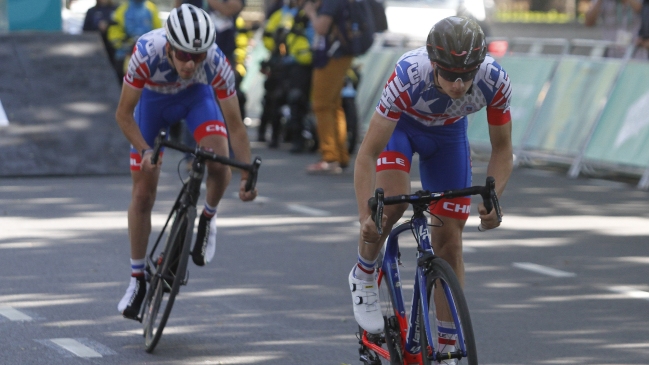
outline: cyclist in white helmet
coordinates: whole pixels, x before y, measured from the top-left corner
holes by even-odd
[[[128,211],[128,223],[131,252],[131,280],[124,296],[118,305],[118,310],[127,318],[136,319],[146,291],[143,268],[151,226],[151,212],[155,200],[161,161],[156,166],[150,163],[154,140],[159,131],[183,119],[199,145],[221,155],[229,155],[228,136],[236,159],[244,163],[251,163],[250,147],[235,91],[234,73],[224,54],[215,43],[215,27],[209,15],[201,9],[189,4],[184,4],[171,11],[163,29],[157,29],[145,34],[138,39],[125,76],[120,99],[116,113],[117,123],[130,143],[130,161],[132,180],[132,198]],[[199,266],[205,265],[214,253],[216,234],[216,215],[217,207],[231,178],[230,168],[215,162],[207,162],[207,176],[204,208],[199,220],[197,238],[192,253],[192,260]],[[241,201],[251,201],[257,196],[257,190],[245,192],[246,172],[242,171],[239,193]]]

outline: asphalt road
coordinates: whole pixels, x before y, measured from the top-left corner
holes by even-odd
[[[253,153],[263,158],[259,182],[260,197],[253,203],[239,202],[231,185],[219,209],[217,259],[202,269],[190,264],[190,283],[182,288],[164,334],[153,355],[145,353],[140,323],[122,318],[115,308],[128,282],[129,271],[126,212],[130,196],[129,175],[90,177],[4,178],[0,182],[0,364],[328,364],[359,364],[354,322],[346,279],[356,257],[357,224],[351,170],[339,176],[308,176],[303,166],[316,160],[317,155],[289,155],[287,148],[273,151],[254,143]],[[649,193],[636,190],[634,185],[582,178],[573,180],[556,171],[521,168],[515,170],[502,202],[505,215],[502,228],[484,233],[477,232],[477,217],[471,217],[465,232],[466,292],[474,323],[481,364],[649,364]],[[159,228],[180,186],[176,171],[179,154],[167,151],[153,222]],[[402,277],[414,275],[413,241],[404,238]],[[475,185],[484,181],[485,163],[474,161]],[[419,188],[417,171],[413,171],[413,188]]]

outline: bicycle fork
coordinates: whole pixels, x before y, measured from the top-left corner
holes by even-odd
[[[456,343],[457,345],[455,351],[441,353],[439,348],[435,348],[436,344],[438,347],[438,338],[432,338],[433,332],[431,329],[431,320],[429,317],[429,305],[428,300],[427,275],[433,271],[432,261],[438,258],[430,252],[425,252],[418,260],[417,275],[421,300],[419,308],[424,312],[423,316],[425,329],[425,333],[430,350],[421,348],[421,357],[425,356],[432,361],[440,361],[454,359],[461,359],[467,356],[467,352],[464,343],[463,333],[458,313],[453,300],[453,296],[451,290],[443,280],[439,280],[438,290],[443,290],[456,330],[457,338]],[[431,288],[431,295],[435,288]]]

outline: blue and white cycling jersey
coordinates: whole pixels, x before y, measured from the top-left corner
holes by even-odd
[[[196,71],[193,77],[187,80],[182,79],[174,70],[167,56],[165,46],[167,42],[164,27],[147,33],[138,39],[124,79],[127,84],[138,89],[145,88],[158,93],[167,94],[175,94],[195,84],[202,84],[211,85],[218,99],[225,99],[235,95],[235,80],[233,71],[223,52],[215,44],[208,50],[206,59]]]
[[[406,53],[398,60],[396,67],[386,84],[380,100],[376,108],[377,113],[391,120],[403,122],[414,122],[429,126],[440,126],[455,123],[467,115],[474,113],[486,106],[489,124],[500,125],[509,122],[511,118],[509,110],[511,93],[511,88],[509,76],[491,56],[487,55],[474,79],[472,88],[462,97],[458,99],[453,99],[439,91],[434,84],[434,71],[424,46]]]

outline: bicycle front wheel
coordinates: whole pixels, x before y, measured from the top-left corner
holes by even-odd
[[[471,365],[478,365],[478,360],[475,339],[468,307],[461,285],[450,265],[441,258],[435,258],[427,263],[426,286],[428,309],[428,315],[424,316],[423,311],[419,312],[420,332],[423,365],[430,365],[437,364],[456,365],[464,364]],[[433,345],[429,343],[425,327],[426,316],[429,323]],[[438,326],[438,320],[443,322]]]
[[[193,222],[187,212],[178,212],[174,220],[164,248],[158,259],[154,274],[151,279],[145,302],[143,320],[146,352],[152,352],[159,341],[171,311],[176,296],[179,290],[180,285],[184,283],[193,231]]]

